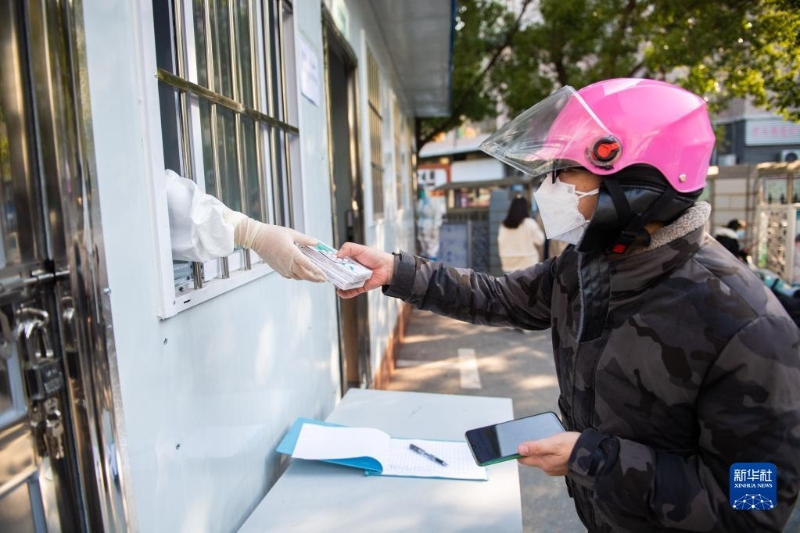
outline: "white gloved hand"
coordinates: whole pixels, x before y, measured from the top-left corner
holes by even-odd
[[[316,282],[322,282],[327,280],[326,275],[305,256],[294,243],[309,246],[315,245],[320,241],[290,228],[262,223],[235,211],[226,211],[225,220],[234,226],[234,244],[254,251],[277,272],[285,278],[298,279]]]

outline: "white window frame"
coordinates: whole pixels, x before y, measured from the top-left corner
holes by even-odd
[[[154,205],[156,256],[158,262],[160,303],[159,318],[165,319],[274,272],[254,251],[239,249],[226,258],[203,263],[203,287],[179,290],[174,275],[167,201],[159,91],[159,81],[152,73],[158,72],[152,0],[140,2],[141,28],[143,110],[149,136],[145,143],[145,153],[149,156],[151,173],[150,188]],[[255,14],[255,51],[258,55],[257,72],[260,80],[265,80],[266,70],[263,6],[267,2],[275,2],[279,11],[279,21],[288,45],[282,49],[284,83],[279,97],[290,124],[298,124],[297,63],[296,51],[293,43],[297,33],[292,3],[280,0],[251,0],[250,5]],[[296,228],[302,231],[302,179],[298,149],[300,143],[298,127],[293,125],[294,131],[286,131],[285,158],[288,162],[288,180],[284,180],[284,187],[290,187],[291,192],[286,203],[288,216]],[[202,145],[200,122],[199,98],[186,93],[186,99],[191,119],[190,141],[193,146],[191,164],[194,169],[195,182],[201,191],[205,191],[202,150],[195,149]],[[185,67],[186,80],[197,84],[197,64],[195,53],[192,14],[193,0],[173,0],[183,6],[187,59]],[[276,223],[276,217],[272,166],[268,160],[261,164],[262,198],[267,223]],[[269,127],[278,131],[271,123],[254,121],[255,128],[261,128],[261,151],[267,158],[270,154],[270,137],[263,132]],[[267,89],[262,81],[257,96],[259,109],[267,109]],[[229,277],[218,277],[227,262]]]

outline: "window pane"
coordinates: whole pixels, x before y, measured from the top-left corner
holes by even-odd
[[[787,204],[788,182],[787,178],[784,176],[773,178],[771,177],[763,179],[762,194],[762,202],[769,204]]]
[[[236,33],[238,44],[238,54],[237,68],[239,69],[240,93],[240,99],[242,103],[249,107],[254,108],[252,84],[253,83],[252,70],[252,58],[251,41],[249,0],[236,0]]]
[[[193,0],[193,7],[194,39],[197,65],[198,84],[209,87],[208,76],[208,70],[206,49],[207,43],[205,9],[206,3],[202,0]]]
[[[244,212],[249,216],[258,220],[262,221],[266,220],[263,208],[264,204],[262,196],[262,190],[260,186],[261,180],[258,165],[256,150],[256,129],[254,121],[244,116],[241,120],[243,133],[244,168],[243,171],[245,178],[247,204]]]
[[[242,211],[241,192],[239,182],[239,175],[237,161],[235,117],[233,112],[218,105],[217,110],[217,153],[222,191],[221,201],[235,211]]]
[[[402,166],[404,162],[404,156],[401,152],[402,122],[399,106],[396,100],[393,100],[393,114],[394,136],[394,155],[395,177],[395,199],[398,210],[402,208],[404,204],[403,191],[403,175]]]
[[[368,95],[370,138],[371,179],[373,208],[373,215],[377,218],[382,217],[384,209],[383,186],[383,157],[382,148],[383,120],[381,115],[380,76],[377,63],[371,51],[368,49],[367,57]]]
[[[212,8],[212,40],[215,80],[213,90],[231,98],[233,97],[230,53],[231,47],[229,16],[228,10],[229,0],[210,0]]]
[[[186,176],[181,156],[181,132],[179,120],[179,110],[180,108],[178,92],[171,87],[163,83],[159,83],[159,96],[162,131],[162,140],[165,168],[170,169],[181,175]]]
[[[176,73],[175,66],[173,12],[171,8],[171,3],[167,0],[153,0],[153,16],[156,51],[157,66],[174,74]]]
[[[266,52],[267,61],[268,107],[268,114],[280,120],[284,120],[282,96],[282,68],[281,53],[279,38],[279,30],[280,20],[277,14],[277,2],[269,0],[265,8],[265,33],[269,49]]]
[[[273,173],[274,179],[276,183],[275,198],[275,206],[277,223],[283,225],[289,225],[290,221],[289,212],[289,196],[287,175],[285,167],[285,135],[280,130],[273,128],[271,132],[273,139],[272,145],[274,162]]]
[[[219,191],[217,191],[213,152],[211,112],[212,105],[206,100],[200,99],[199,103],[200,113],[200,124],[202,143],[202,151],[204,172],[202,178],[204,181],[206,193],[219,198]]]

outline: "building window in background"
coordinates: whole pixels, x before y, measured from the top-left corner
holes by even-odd
[[[383,118],[381,112],[381,88],[379,67],[371,50],[367,49],[368,100],[369,112],[370,148],[372,204],[373,219],[379,219],[383,217],[384,211],[383,177],[384,170],[382,144]]]

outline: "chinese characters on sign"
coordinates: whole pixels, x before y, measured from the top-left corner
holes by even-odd
[[[772,471],[768,469],[733,469],[734,482],[746,483],[749,482],[772,482]],[[751,483],[751,486],[756,486]]]
[[[732,507],[737,510],[747,511],[768,510],[774,508],[777,502],[777,469],[773,463],[735,463],[730,469],[729,501]]]
[[[745,144],[749,146],[758,145],[788,145],[800,143],[800,123],[794,123],[778,119],[771,119],[767,120],[752,120],[747,123],[745,134]]]

